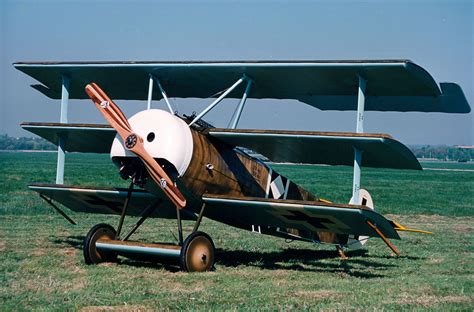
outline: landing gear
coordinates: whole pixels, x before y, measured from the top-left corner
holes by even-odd
[[[111,226],[107,224],[98,224],[91,228],[84,240],[84,247],[83,251],[86,264],[97,264],[103,262],[116,262],[118,255],[127,257],[131,259],[178,264],[183,272],[203,272],[212,270],[214,268],[215,254],[215,247],[211,237],[207,234],[198,230],[200,224],[202,220],[205,205],[202,207],[191,234],[183,241],[183,230],[180,209],[176,210],[177,214],[179,242],[178,244],[153,244],[138,242],[128,241],[128,239],[152,213],[161,200],[151,204],[142,211],[140,219],[123,238],[119,237],[124,221],[128,204],[130,200],[132,187],[130,187],[121,215],[117,231]]]
[[[192,233],[187,237],[182,246],[180,256],[180,266],[182,271],[191,272],[201,272],[208,271],[212,270],[214,266],[215,252],[215,248],[212,240],[209,235],[203,232],[197,231]]]
[[[83,248],[83,252],[84,258],[86,264],[97,264],[103,262],[116,262],[117,256],[115,253],[103,250],[98,250],[96,247],[96,242],[99,240],[104,241],[108,241],[116,239],[116,233],[115,229],[111,226],[107,224],[102,223],[96,225],[90,229],[84,240]]]

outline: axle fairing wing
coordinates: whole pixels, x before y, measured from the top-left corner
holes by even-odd
[[[405,111],[467,113],[471,110],[460,87],[453,83],[442,83],[438,86],[431,75],[421,67],[407,60],[368,60],[366,61],[208,61],[168,62],[164,61],[148,62],[22,62],[13,64],[16,68],[32,77],[42,84],[32,86],[49,97],[56,99],[61,98],[61,76],[68,76],[70,82],[69,95],[70,99],[87,99],[84,89],[85,85],[93,81],[103,87],[112,98],[128,100],[146,100],[148,92],[147,88],[150,73],[158,78],[169,97],[186,98],[204,98],[215,97],[245,74],[254,81],[249,98],[293,99],[323,110],[357,110],[358,76],[368,81],[367,85],[365,111]],[[245,87],[241,84],[227,96],[233,98],[240,98]],[[153,90],[153,98],[161,98],[160,90]]]
[[[379,236],[368,224],[366,220],[374,223],[381,232],[388,238],[400,239],[400,238],[390,221],[366,206],[352,205],[344,205],[312,201],[294,200],[268,199],[248,197],[233,197],[205,194],[202,199],[206,204],[205,215],[211,218],[228,224],[250,229],[257,226],[298,229],[312,232],[319,231],[325,231],[343,235]]]

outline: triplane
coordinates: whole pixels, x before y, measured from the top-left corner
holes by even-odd
[[[453,83],[437,84],[423,68],[407,60],[378,60],[374,61],[264,61],[206,62],[16,62],[15,67],[42,83],[33,87],[52,99],[61,99],[61,123],[24,122],[23,128],[48,140],[58,146],[56,184],[33,184],[29,186],[73,224],[75,222],[55,204],[59,203],[74,211],[120,215],[118,227],[98,223],[85,237],[83,250],[86,264],[117,260],[117,255],[156,261],[172,261],[186,271],[208,271],[214,267],[215,249],[211,236],[198,230],[204,216],[234,227],[287,239],[334,244],[343,258],[345,249],[360,249],[370,237],[380,237],[396,255],[400,254],[389,239],[400,239],[398,231],[428,232],[407,228],[375,212],[371,194],[360,187],[361,166],[421,170],[420,164],[408,148],[387,134],[364,133],[364,111],[403,111],[468,113],[470,108],[460,87]],[[321,110],[357,111],[355,133],[303,131],[246,130],[237,129],[247,98],[291,99],[305,103]],[[349,203],[336,204],[309,192],[274,170],[258,153],[275,162],[354,166],[352,196]],[[109,153],[122,178],[130,181],[129,189],[63,185],[65,152]],[[131,236],[147,218],[177,218],[178,244],[162,244],[131,241]],[[108,124],[68,124],[68,99],[91,99]],[[226,98],[241,98],[227,128],[215,128],[203,120],[204,116]],[[173,108],[170,98],[215,98],[213,102],[198,114],[180,115]],[[147,109],[127,118],[113,100],[147,100]],[[122,229],[126,216],[140,216],[138,221],[126,234]],[[194,220],[194,229],[188,237],[183,237],[182,220]],[[152,98],[163,98],[169,111],[151,108]]]

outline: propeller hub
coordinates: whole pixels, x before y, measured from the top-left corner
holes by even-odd
[[[132,149],[136,144],[138,139],[136,134],[131,134],[126,138],[125,143],[125,145],[127,149]]]

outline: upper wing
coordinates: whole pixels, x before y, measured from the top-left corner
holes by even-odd
[[[352,205],[343,205],[297,200],[280,200],[244,197],[226,197],[207,194],[202,198],[206,204],[205,215],[225,222],[232,225],[236,225],[250,229],[252,225],[289,228],[312,231],[326,231],[341,234],[372,236],[379,236],[365,221],[371,221],[388,238],[401,239],[391,223],[381,215],[364,206]]]
[[[405,169],[422,169],[417,159],[407,147],[386,134],[348,133],[320,132],[296,131],[252,130],[229,129],[208,129],[208,135],[219,139],[231,145],[249,148],[267,157],[274,162],[283,162],[340,165],[354,165],[353,147],[363,151],[362,166],[373,167]]]
[[[213,97],[221,91],[226,89],[245,74],[254,81],[249,97],[254,98],[294,99],[324,110],[357,110],[358,76],[367,80],[365,111],[410,111],[467,113],[471,110],[460,87],[453,83],[443,83],[439,86],[428,72],[421,67],[407,60],[374,60],[372,61],[224,61],[194,62],[23,62],[13,64],[17,68],[42,83],[33,87],[51,98],[59,99],[61,95],[61,75],[67,75],[70,79],[69,97],[73,99],[87,99],[84,89],[85,85],[93,81],[102,86],[112,98],[119,99],[146,100],[149,77],[150,73],[159,78],[169,97],[190,98],[204,98]],[[245,86],[241,85],[227,96],[240,99]],[[155,89],[152,97],[161,98],[160,91]]]
[[[34,191],[55,201],[60,203],[73,211],[90,213],[111,214],[120,214],[129,190],[122,188],[87,187],[81,186],[71,186],[59,184],[33,184],[28,187]],[[176,218],[176,208],[169,201],[166,197],[161,198],[144,190],[137,189],[133,191],[127,210],[127,215],[138,216],[151,204],[157,206],[150,217],[157,218]],[[194,220],[195,218],[194,214],[183,210],[183,219]]]

